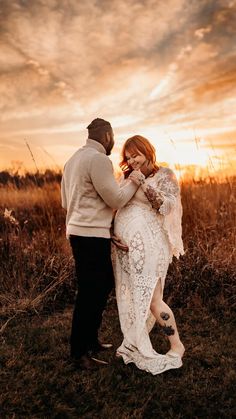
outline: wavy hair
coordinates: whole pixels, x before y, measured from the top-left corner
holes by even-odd
[[[138,154],[142,153],[152,165],[153,167],[152,174],[155,174],[159,169],[159,168],[156,162],[156,152],[154,147],[149,141],[149,140],[144,137],[140,135],[135,135],[126,140],[126,141],[123,146],[121,153],[121,159],[122,159],[119,165],[122,170],[124,174],[124,177],[127,178],[132,171],[133,169],[129,166],[126,158],[125,153],[127,150],[130,154],[134,153]]]

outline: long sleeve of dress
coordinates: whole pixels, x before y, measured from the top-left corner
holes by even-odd
[[[155,208],[163,217],[163,226],[169,238],[173,254],[177,257],[184,252],[182,238],[182,208],[180,194],[180,189],[175,175],[171,169],[167,168],[162,168],[160,173],[156,174],[146,188],[143,185],[144,193],[149,200],[153,208]]]
[[[163,202],[159,210],[160,214],[164,215],[164,216],[169,214],[174,207],[176,203],[176,200],[180,192],[178,183],[176,178],[174,174],[170,169],[166,169],[165,172],[165,176],[161,177],[160,178],[158,183],[157,184],[158,190]]]
[[[159,210],[159,214],[165,215],[169,214],[174,206],[176,201],[176,199],[179,193],[179,188],[177,180],[173,172],[169,168],[162,169],[162,172],[155,176],[154,175],[152,182],[148,182],[148,184],[144,183],[142,187],[145,194],[154,209]]]

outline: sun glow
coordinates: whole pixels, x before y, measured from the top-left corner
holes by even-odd
[[[170,130],[170,126],[155,126],[150,127],[143,127],[142,129],[138,129],[137,132],[150,140],[156,149],[157,161],[160,162],[165,163],[176,171],[178,176],[191,173],[192,176],[204,176],[220,174],[227,174],[232,173],[232,165],[230,165],[230,159],[223,155],[222,150],[219,148],[212,146],[210,140],[202,136],[198,137],[194,136],[193,130]],[[127,138],[128,138],[135,133],[123,132],[123,135],[116,135],[116,145],[113,151],[111,158],[116,168],[117,168],[120,160],[120,153],[122,145]],[[213,129],[206,129],[198,131],[201,133],[208,133],[212,134]]]
[[[87,2],[85,8],[83,3],[75,0],[68,2],[39,2],[15,0],[11,2],[2,2],[0,51],[1,75],[0,81],[1,101],[0,170],[35,170],[36,166],[41,170],[63,167],[70,155],[85,143],[87,136],[86,126],[95,118],[99,117],[110,121],[115,133],[116,146],[111,157],[113,161],[119,161],[120,150],[125,140],[135,134],[145,135],[156,147],[158,162],[166,162],[171,168],[177,165],[225,172],[235,166],[236,118],[234,109],[236,101],[234,29],[232,14],[235,4],[233,0],[212,2],[211,13],[206,13],[207,0],[195,2],[193,7],[186,7],[189,1],[169,0],[167,8],[165,2],[149,0],[143,2],[132,0],[128,8],[124,0],[109,2]],[[35,163],[25,144],[26,139],[34,156]]]

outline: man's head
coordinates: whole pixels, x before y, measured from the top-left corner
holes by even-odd
[[[114,136],[112,128],[110,123],[100,118],[96,118],[87,127],[89,135],[89,138],[99,142],[100,143],[104,146],[107,155],[110,155],[112,149],[114,145]]]

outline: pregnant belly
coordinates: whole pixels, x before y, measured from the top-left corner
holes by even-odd
[[[115,218],[114,225],[114,229],[115,233],[122,233],[130,223],[134,224],[133,223],[134,220],[141,217],[140,211],[134,206],[128,206],[118,210],[118,211]]]
[[[134,233],[138,230],[144,232],[144,231],[152,233],[162,230],[162,217],[157,215],[156,211],[148,208],[135,205],[131,205],[123,208],[118,211],[115,218],[114,227],[114,233],[127,244],[132,237]]]

